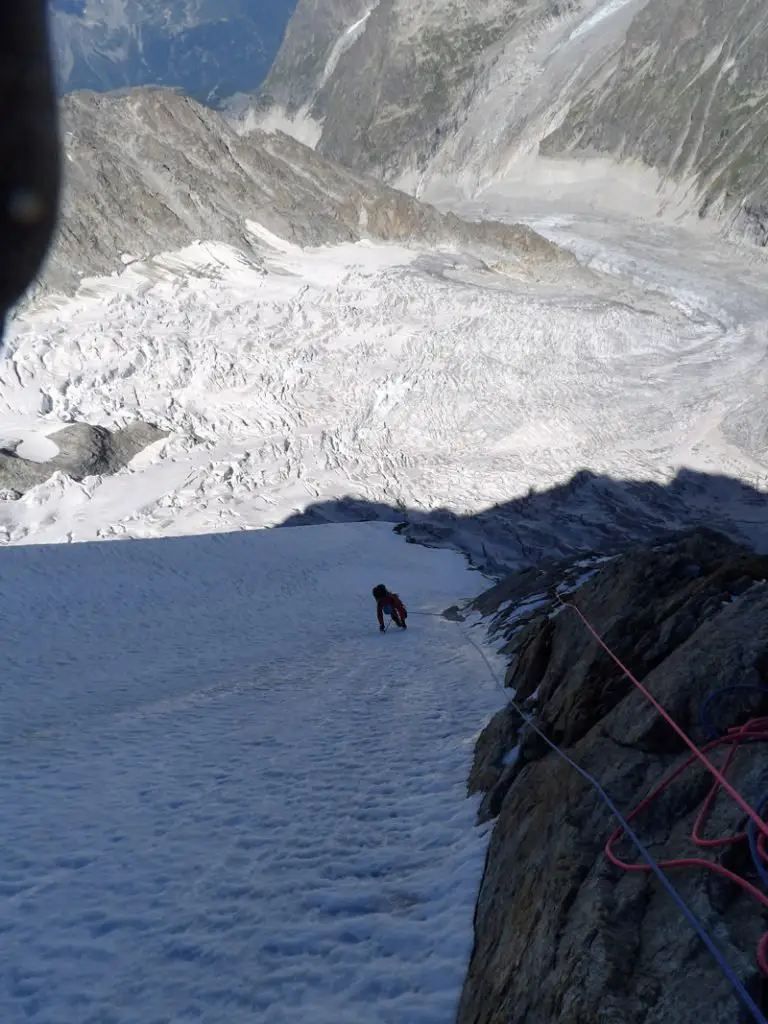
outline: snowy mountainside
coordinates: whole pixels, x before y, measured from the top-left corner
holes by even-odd
[[[464,796],[473,735],[503,701],[478,654],[439,612],[450,601],[477,593],[485,581],[457,555],[406,545],[382,524],[360,524],[109,544],[31,545],[6,550],[0,592],[5,612],[0,648],[4,665],[0,760],[5,798],[0,809],[4,940],[0,968],[0,1018],[7,1024],[118,1019],[123,1024],[192,1019],[208,1024],[288,1024],[304,1014],[316,1024],[406,1021],[443,1024],[454,1014],[471,945],[472,910],[482,867],[486,836],[473,827],[474,802]],[[381,579],[396,579],[409,606],[410,631],[379,635],[369,586]]]
[[[152,0],[51,0],[52,37],[61,90],[94,89],[100,91],[151,84],[178,88],[200,100],[215,103],[237,91],[256,88],[267,73],[280,44],[293,6],[291,0],[275,4],[254,0],[167,0],[162,5]]]
[[[303,31],[289,31],[261,95],[274,104],[271,120],[314,139],[319,151],[420,194],[437,182],[460,187],[466,197],[519,167],[520,177],[542,174],[527,162],[531,155],[572,161],[575,176],[583,159],[604,156],[631,176],[637,167],[653,170],[642,184],[647,195],[663,190],[662,204],[689,215],[711,218],[762,246],[768,236],[764,70],[768,17],[760,0],[739,4],[717,0],[576,0],[567,4],[532,0],[517,4],[456,5],[448,0],[381,0],[327,74],[327,56],[318,55],[311,85],[303,72],[299,90],[287,86],[299,64],[305,67],[303,40],[311,34],[312,12],[329,5],[298,4],[293,20]],[[360,17],[356,9],[348,14],[340,41]]]
[[[528,228],[470,224],[441,214],[403,194],[328,161],[287,136],[255,132],[241,137],[222,115],[170,90],[140,89],[122,95],[72,94],[62,102],[66,150],[64,206],[61,229],[43,281],[45,288],[72,291],[83,274],[100,274],[120,268],[121,264],[202,241],[218,241],[237,247],[258,265],[264,245],[247,226],[253,219],[281,237],[303,245],[333,244],[367,237],[427,244],[454,242],[490,246],[512,258],[560,267],[574,260]]]

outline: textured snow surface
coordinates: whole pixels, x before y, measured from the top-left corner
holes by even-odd
[[[31,431],[41,435],[75,419],[118,427],[135,419],[155,422],[172,432],[115,478],[91,478],[78,485],[61,476],[0,507],[0,537],[11,543],[198,533],[273,525],[319,501],[349,496],[394,505],[472,512],[567,480],[578,470],[664,482],[686,465],[756,481],[766,472],[759,416],[746,443],[735,443],[746,431],[721,433],[726,416],[766,382],[766,330],[758,311],[765,294],[754,293],[747,307],[730,287],[738,271],[721,287],[695,274],[667,266],[646,245],[644,259],[579,235],[584,257],[639,283],[632,303],[576,293],[566,280],[561,289],[538,286],[510,263],[493,270],[476,260],[364,243],[305,253],[253,223],[250,228],[273,248],[266,273],[226,246],[200,244],[84,286],[78,299],[50,303],[14,324],[11,356],[0,368],[0,405],[5,439]],[[568,243],[567,231],[549,230]]]
[[[472,827],[476,804],[464,796],[473,735],[504,699],[459,626],[432,615],[458,597],[477,593],[485,582],[458,555],[406,545],[383,524],[359,524],[147,541],[6,548],[0,598],[5,613],[0,648],[4,669],[0,715],[2,956],[0,960],[0,1018],[5,1024],[176,1021],[341,1024],[445,1024],[452,1020],[471,945],[472,914],[485,846],[484,833]],[[396,587],[409,606],[409,631],[378,632],[370,587],[381,579]]]

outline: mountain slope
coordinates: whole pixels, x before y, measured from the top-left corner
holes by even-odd
[[[470,194],[496,180],[532,154],[571,160],[598,156],[651,169],[647,192],[664,185],[682,211],[720,219],[731,229],[762,245],[766,240],[768,112],[764,87],[768,16],[759,0],[736,4],[733,0],[586,0],[570,3],[530,0],[517,4],[457,5],[446,0],[410,4],[402,0],[380,0],[351,46],[345,47],[329,73],[319,59],[309,88],[303,72],[299,94],[284,89],[302,53],[288,33],[266,85],[278,102],[318,122],[318,151],[419,193],[433,182],[459,183]],[[294,18],[306,23],[317,6],[299,4]],[[537,174],[524,163],[520,174]]]
[[[398,1019],[443,1024],[454,1012],[471,943],[472,906],[482,866],[484,839],[472,828],[473,808],[463,793],[471,737],[501,702],[483,664],[456,627],[432,615],[459,594],[473,594],[483,583],[457,556],[406,545],[386,525],[364,524],[117,544],[34,546],[5,550],[1,597],[7,612],[0,646],[4,667],[0,762],[6,799],[0,809],[5,946],[0,968],[0,1014],[5,1023],[118,1019],[124,1024],[157,1020],[286,1024],[309,1007],[315,1024]],[[370,588],[381,579],[393,581],[409,604],[410,631],[379,635]]]
[[[300,2],[263,92],[285,106],[290,115],[303,105],[309,116],[323,123],[319,151],[346,164],[390,178],[409,165],[420,166],[435,149],[442,133],[454,130],[457,109],[471,97],[474,78],[486,59],[488,51],[514,30],[520,31],[558,7],[555,0],[530,0],[514,5],[498,2],[476,5],[434,0],[415,4],[399,0],[387,0],[347,9],[342,31],[338,35],[339,52],[329,67],[330,45],[318,54],[310,73],[303,43],[319,9],[340,12],[333,3],[319,4],[315,0],[307,6]]]
[[[277,103],[293,114],[305,105],[325,80],[333,73],[354,28],[376,5],[376,0],[305,0],[298,4],[288,24],[284,39],[263,87],[263,99],[265,103]]]
[[[768,8],[759,0],[747,0],[739,5],[711,0],[651,0],[633,17],[624,41],[611,66],[589,80],[570,105],[562,125],[542,142],[543,154],[609,153],[621,160],[637,158],[671,179],[693,183],[693,203],[700,203],[701,217],[712,207],[722,207],[735,218],[734,227],[760,245],[768,245],[768,88]]]
[[[61,230],[44,279],[45,288],[72,290],[83,273],[103,273],[120,267],[120,258],[142,258],[182,247],[199,240],[225,242],[250,253],[256,261],[264,247],[247,227],[252,218],[283,238],[302,245],[332,244],[367,237],[425,244],[448,243],[487,246],[545,271],[576,264],[567,254],[526,227],[466,223],[326,160],[288,137],[254,132],[241,137],[221,115],[169,90],[142,89],[122,95],[76,93],[64,98],[63,113],[66,147],[64,204]]]
[[[275,5],[261,0],[171,0],[162,4],[149,0],[51,0],[52,28],[60,85],[63,90],[94,89],[101,91],[145,84],[173,86],[205,102],[215,102],[239,90],[254,89],[266,75],[281,42],[293,5],[290,0]]]

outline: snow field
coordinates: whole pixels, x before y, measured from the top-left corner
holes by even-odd
[[[161,1021],[282,1022],[424,1024],[451,1021],[470,950],[473,906],[482,865],[485,837],[472,826],[476,804],[464,796],[473,735],[504,700],[480,659],[455,625],[427,615],[484,584],[456,555],[405,544],[384,525],[360,524],[151,541],[7,548],[2,584],[4,677],[0,740],[3,931],[0,964],[0,1018],[7,1024],[157,1024]],[[370,587],[382,579],[402,594],[411,612],[409,632],[378,633]]]

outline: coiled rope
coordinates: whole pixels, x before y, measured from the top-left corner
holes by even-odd
[[[692,740],[650,692],[620,660],[577,607],[571,603],[563,602],[564,606],[573,609],[597,641],[622,671],[644,695],[693,753],[688,760],[665,777],[627,817],[630,822],[650,807],[654,800],[693,764],[700,762],[714,778],[714,782],[700,810],[693,827],[691,837],[695,845],[702,849],[724,848],[747,842],[760,880],[765,884],[768,874],[763,866],[768,860],[768,826],[757,809],[753,808],[725,777],[743,743],[768,742],[768,718],[752,718],[741,726],[730,729],[719,737],[709,721],[708,712],[712,703],[726,694],[746,690],[768,692],[762,687],[739,686],[722,688],[710,694],[701,709],[702,726],[714,739],[702,748]],[[747,832],[709,840],[702,833],[721,788],[727,792],[749,819]],[[699,857],[669,859],[658,862],[661,868],[672,869],[687,867],[703,868],[724,878],[752,896],[763,908],[768,909],[768,896],[742,876],[718,863]],[[605,853],[612,863],[627,871],[648,871],[647,865],[630,864],[618,857],[613,848],[625,830],[620,826],[606,843]],[[763,974],[768,976],[768,931],[757,946],[757,962]],[[726,746],[730,748],[721,771],[716,768],[708,756],[710,752]]]

